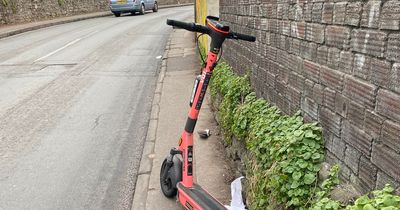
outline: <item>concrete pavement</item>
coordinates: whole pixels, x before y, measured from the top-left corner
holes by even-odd
[[[195,45],[193,33],[178,29],[173,31],[167,44],[166,50],[164,54],[162,65],[153,101],[150,124],[141,161],[132,208],[134,210],[177,209],[183,209],[175,199],[169,199],[163,196],[160,188],[159,177],[161,163],[169,152],[170,148],[176,146],[181,133],[184,127],[189,107],[189,99],[192,89],[193,82],[195,77],[200,72],[200,67]],[[230,169],[225,160],[221,137],[218,134],[218,128],[213,116],[210,106],[209,96],[207,96],[202,108],[196,128],[195,133],[195,181],[201,185],[225,205],[230,203],[230,187],[229,183],[231,178]],[[197,130],[209,128],[212,134],[207,140],[200,139],[197,134]]]

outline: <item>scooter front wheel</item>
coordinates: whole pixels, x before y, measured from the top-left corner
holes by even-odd
[[[164,195],[169,198],[175,197],[177,194],[177,189],[176,185],[178,181],[180,181],[178,177],[179,176],[176,172],[176,167],[173,162],[168,163],[168,158],[165,158],[162,164],[160,174],[160,183],[161,189]]]

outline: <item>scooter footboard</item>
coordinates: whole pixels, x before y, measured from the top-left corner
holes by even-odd
[[[226,208],[213,197],[206,191],[198,185],[194,184],[192,188],[189,188],[185,187],[181,182],[177,184],[179,200],[183,206],[187,209],[192,210],[226,210]]]

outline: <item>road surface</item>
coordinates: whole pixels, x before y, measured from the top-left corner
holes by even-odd
[[[130,209],[140,159],[149,121],[152,100],[161,60],[158,56],[163,54],[166,42],[172,29],[165,24],[166,17],[183,20],[193,16],[193,6],[180,8],[163,9],[156,13],[150,12],[143,16],[104,17],[50,27],[6,38],[0,40],[0,209]]]

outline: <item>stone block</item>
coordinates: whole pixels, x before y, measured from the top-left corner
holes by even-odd
[[[377,28],[379,27],[380,9],[381,1],[373,0],[372,1],[368,1],[363,7],[363,12],[361,18],[361,26],[371,28]]]
[[[341,127],[342,121],[341,117],[332,111],[326,108],[321,108],[320,110],[319,121],[320,121],[323,128],[336,135],[339,136],[341,135]]]
[[[377,113],[382,115],[397,122],[400,122],[400,95],[387,90],[381,89],[378,91],[377,100]]]
[[[382,128],[382,135],[381,133],[380,143],[381,143],[392,149],[397,152],[400,153],[400,124],[388,120],[384,122]]]
[[[384,188],[386,184],[390,184],[392,187],[396,188],[400,186],[400,184],[394,180],[394,179],[383,172],[379,170],[378,169],[376,185],[376,189],[380,189]]]
[[[313,119],[317,119],[318,117],[318,109],[319,107],[317,103],[313,100],[307,97],[305,97],[303,101],[301,103],[301,109],[306,113],[312,117]]]
[[[391,75],[389,83],[389,89],[398,93],[400,93],[400,63],[394,63],[392,67]]]
[[[385,2],[382,7],[382,11],[380,16],[380,27],[381,29],[398,30],[400,29],[400,1],[396,0],[391,0],[386,2]]]
[[[334,47],[332,47],[328,49],[328,55],[327,66],[334,69],[338,69],[339,68],[340,56],[340,50]]]
[[[312,9],[312,22],[321,23],[322,17],[322,15],[323,3],[314,3]]]
[[[379,144],[374,144],[372,151],[372,155],[371,160],[376,166],[395,180],[400,180],[400,172],[399,167],[400,159],[400,155],[390,148],[386,147],[385,145]]]
[[[362,6],[362,2],[348,2],[347,6],[346,7],[346,12],[345,23],[348,25],[354,26],[358,26],[361,18]]]
[[[363,128],[364,119],[364,115],[365,109],[360,105],[355,102],[357,101],[350,101],[350,103],[348,105],[347,116],[347,120],[348,120],[353,124],[360,128]]]
[[[326,2],[325,4],[324,2],[322,13],[322,21],[321,21],[322,23],[331,24],[333,19],[334,5],[334,3],[330,2]]]
[[[324,25],[320,24],[307,23],[306,28],[306,40],[318,43],[320,44],[324,42],[324,31],[325,29]]]
[[[385,41],[387,37],[387,33],[378,31],[354,29],[352,32],[351,37],[351,46],[353,50],[354,51],[359,52],[370,55],[380,57],[384,57],[385,45]]]
[[[353,53],[352,53],[348,51],[342,51],[340,52],[339,65],[338,70],[346,74],[351,74],[352,72],[354,56]]]
[[[312,20],[313,4],[311,2],[305,3],[303,9],[304,12],[303,15],[305,21],[309,22],[313,21]]]
[[[305,60],[303,63],[303,70],[306,77],[311,80],[318,83],[319,79],[320,70],[320,66],[317,64],[310,61]]]
[[[351,76],[345,76],[345,85],[343,93],[345,95],[353,100],[357,101],[359,103],[363,106],[368,108],[373,109],[373,108],[375,104],[375,92],[377,88],[377,87],[361,80],[355,78]]]
[[[349,45],[350,33],[350,29],[346,27],[338,26],[327,26],[326,28],[325,35],[326,45],[334,47],[341,49],[347,49]]]
[[[291,28],[290,21],[286,20],[282,21],[280,23],[281,34],[288,36],[290,36],[291,32]]]
[[[343,84],[344,74],[340,72],[329,68],[324,66],[323,65],[320,69],[320,80],[322,84],[332,89],[339,91],[341,91],[343,87]]]
[[[399,62],[400,60],[400,34],[398,33],[392,33],[394,34],[389,34],[388,38],[387,47],[386,58],[391,61]]]
[[[375,140],[376,139],[380,136],[381,132],[382,124],[384,119],[380,116],[374,112],[369,110],[366,110],[365,115],[364,128],[365,132],[372,136]]]
[[[315,101],[317,103],[321,105],[322,105],[323,101],[324,88],[323,86],[319,84],[315,84],[313,88],[313,98]]]
[[[378,86],[384,87],[388,87],[390,82],[391,74],[391,63],[385,60],[378,59],[376,58],[372,58],[371,61],[370,70],[370,74],[372,83]]]
[[[337,93],[333,90],[329,88],[326,87],[324,90],[324,96],[323,105],[327,107],[327,108],[331,110],[335,110],[335,98]]]
[[[353,72],[355,76],[364,80],[369,80],[370,78],[370,77],[371,57],[361,54],[355,54],[354,58],[353,71]]]
[[[322,65],[326,65],[327,61],[328,53],[328,48],[324,45],[323,45],[317,48],[317,57],[316,62]]]
[[[346,12],[346,8],[347,2],[338,2],[340,3],[335,3],[334,7],[333,18],[333,23],[336,24],[343,25],[345,22]]]
[[[315,43],[304,41],[301,44],[301,50],[300,50],[302,57],[306,59],[311,61],[315,61],[317,57],[317,49],[318,45]]]
[[[345,152],[345,154],[344,161],[347,166],[351,169],[354,174],[358,174],[359,165],[361,154],[358,150],[349,145],[347,145]]]
[[[343,125],[342,138],[345,141],[350,145],[355,148],[359,151],[364,155],[368,157],[371,156],[372,139],[372,137],[366,133],[361,129],[350,123],[346,121]]]
[[[342,94],[337,93],[336,96],[333,101],[335,108],[335,112],[342,116],[342,117],[346,117],[347,115],[349,105],[350,101],[349,99]]]
[[[370,160],[363,156],[362,156],[360,160],[359,167],[359,177],[364,184],[365,184],[368,189],[369,190],[373,190],[375,187],[376,183],[377,173],[378,169],[377,168]]]
[[[299,39],[305,39],[306,23],[304,22],[292,22],[291,25],[291,36]]]

